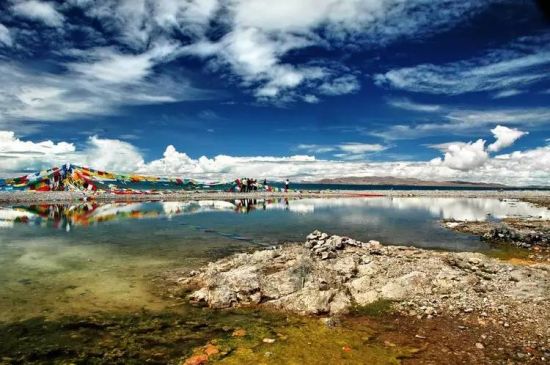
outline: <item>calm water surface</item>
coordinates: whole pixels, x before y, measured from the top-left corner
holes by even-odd
[[[450,231],[441,227],[438,221],[443,218],[476,220],[495,219],[512,216],[529,216],[550,218],[548,210],[522,202],[493,199],[437,198],[354,198],[286,200],[161,202],[64,205],[43,205],[0,207],[0,321],[18,320],[40,315],[48,317],[70,314],[81,314],[105,311],[133,311],[141,309],[163,309],[168,303],[152,292],[151,281],[156,272],[179,267],[195,267],[233,252],[295,240],[301,241],[310,232],[315,229],[365,240],[375,239],[387,244],[402,244],[428,248],[477,251],[487,249],[486,245],[475,237]]]

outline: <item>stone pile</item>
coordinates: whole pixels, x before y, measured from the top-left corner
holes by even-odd
[[[372,240],[366,243],[364,243],[348,237],[344,237],[336,235],[330,235],[316,230],[307,236],[304,246],[308,249],[315,255],[319,257],[323,260],[335,258],[337,255],[337,251],[343,250],[346,246],[357,247],[361,247],[369,250],[371,254],[376,254],[377,252],[382,246],[378,241]]]

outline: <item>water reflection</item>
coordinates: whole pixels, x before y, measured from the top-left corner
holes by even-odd
[[[178,216],[214,212],[231,212],[247,214],[259,211],[271,211],[278,210],[303,215],[308,215],[329,209],[347,210],[346,219],[350,222],[361,221],[374,210],[409,212],[419,211],[434,218],[441,219],[474,220],[499,219],[518,216],[550,219],[550,210],[519,201],[482,198],[471,199],[467,198],[452,198],[406,197],[404,198],[350,198],[328,199],[243,199],[230,201],[216,200],[203,200],[179,202],[162,202],[110,203],[90,202],[71,205],[59,204],[0,207],[0,227],[12,227],[16,223],[21,223],[39,226],[69,230],[74,226],[87,226],[107,222],[135,219],[158,218],[172,218]]]
[[[134,219],[159,218],[171,218],[175,216],[220,211],[233,211],[239,213],[248,213],[257,209],[258,201],[250,199],[232,201],[206,200],[182,202],[165,202],[111,203],[89,202],[72,205],[60,204],[34,205],[6,207],[0,207],[0,227],[13,227],[14,223],[19,223],[54,228],[63,228],[70,232],[71,226],[87,226],[100,223]],[[260,202],[264,210],[271,201],[264,201]]]

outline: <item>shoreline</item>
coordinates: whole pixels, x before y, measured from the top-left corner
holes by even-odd
[[[71,203],[77,201],[124,202],[167,201],[211,200],[256,199],[287,198],[291,199],[300,198],[335,198],[358,197],[438,197],[473,198],[522,199],[532,203],[547,206],[550,199],[550,192],[534,190],[508,190],[504,191],[496,190],[366,190],[362,191],[346,190],[338,191],[303,191],[277,192],[260,192],[240,193],[205,191],[184,192],[120,194],[104,193],[72,192],[57,191],[53,192],[20,191],[14,192],[0,192],[0,204],[27,203]]]
[[[432,324],[443,323],[445,327],[436,330],[447,339],[457,331],[467,336],[466,353],[474,352],[476,357],[499,359],[504,363],[514,360],[545,361],[548,355],[547,347],[549,315],[546,304],[550,297],[550,263],[517,263],[495,259],[479,253],[457,252],[442,252],[402,246],[385,246],[376,241],[362,242],[349,238],[315,231],[308,236],[305,242],[290,242],[274,249],[261,249],[248,253],[235,254],[210,263],[198,270],[176,270],[166,272],[164,279],[168,295],[188,301],[196,305],[222,310],[244,307],[298,314],[310,318],[320,318],[329,326],[356,314],[369,313],[381,306],[387,307],[385,318],[389,316],[407,325],[417,333],[414,338],[429,341],[424,330]],[[444,346],[450,346],[444,338],[436,342]]]

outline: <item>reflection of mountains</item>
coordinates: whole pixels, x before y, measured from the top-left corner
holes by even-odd
[[[266,210],[269,204],[280,204],[277,199],[267,200],[243,199],[232,201],[209,200],[178,202],[147,202],[125,203],[105,203],[91,202],[72,205],[55,204],[20,206],[8,208],[0,208],[0,227],[11,227],[14,223],[18,223],[68,229],[72,226],[86,226],[98,223],[121,220],[165,217],[170,218],[174,216],[221,211],[233,211],[237,213],[248,213],[257,209]]]

